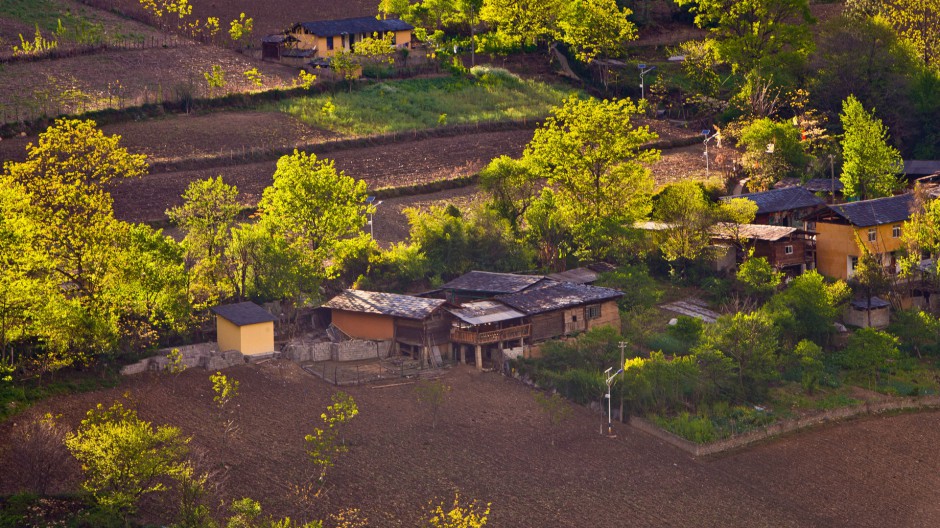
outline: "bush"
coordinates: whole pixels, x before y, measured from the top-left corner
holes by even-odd
[[[711,420],[697,415],[691,415],[687,412],[683,412],[678,415],[673,417],[662,417],[655,415],[651,417],[656,424],[664,429],[690,441],[702,444],[714,441],[717,437],[714,425]]]
[[[606,391],[606,385],[600,372],[579,369],[574,369],[561,373],[544,370],[538,372],[537,381],[541,386],[553,388],[570,400],[582,405],[598,400]]]

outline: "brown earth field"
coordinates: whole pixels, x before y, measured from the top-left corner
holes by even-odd
[[[930,412],[863,419],[804,431],[719,457],[698,459],[626,425],[614,424],[615,439],[600,435],[603,417],[583,407],[573,407],[573,416],[553,430],[533,399],[533,390],[515,380],[461,366],[446,371],[442,380],[452,387],[432,428],[430,410],[418,403],[411,382],[344,388],[358,403],[360,413],[342,433],[350,450],[338,458],[328,474],[326,492],[318,499],[299,504],[287,490],[307,473],[303,437],[321,423],[319,417],[336,389],[285,361],[228,368],[224,373],[240,383],[237,415],[240,431],[221,449],[221,429],[213,403],[208,371],[193,369],[174,379],[147,374],[129,378],[113,389],[49,399],[0,426],[0,446],[11,446],[17,426],[46,411],[62,415],[63,422],[72,428],[96,403],[124,402],[153,424],[171,424],[192,436],[191,447],[207,454],[206,467],[228,466],[227,476],[213,503],[249,496],[260,501],[267,513],[302,520],[357,507],[373,527],[423,526],[431,503],[451,502],[454,494],[492,504],[488,526],[499,527],[911,527],[940,526],[940,459],[933,455],[940,426],[940,413]],[[167,496],[144,503],[142,514],[146,521],[168,521],[175,503]],[[8,456],[0,460],[0,493],[16,490],[18,478]],[[74,490],[80,475],[73,469],[54,491]]]
[[[204,20],[208,17],[218,17],[223,29],[227,29],[230,21],[238,18],[241,12],[254,19],[253,39],[257,41],[265,35],[280,32],[299,22],[369,16],[377,16],[379,0],[353,0],[338,2],[296,2],[289,0],[267,0],[260,2],[253,0],[204,0],[191,2],[193,7],[192,18]],[[84,0],[87,4],[108,10],[113,10],[127,14],[135,18],[146,17],[137,0]]]
[[[265,89],[289,84],[298,70],[279,64],[255,60],[233,51],[214,46],[188,43],[178,46],[123,50],[111,50],[93,54],[49,60],[8,64],[0,71],[0,111],[7,121],[35,117],[44,106],[48,115],[111,107],[132,106],[162,100],[176,100],[176,91],[185,86],[196,98],[209,96],[209,90],[203,74],[212,70],[213,65],[222,67],[226,82],[224,92],[238,92],[256,89],[242,73],[254,67],[260,71]],[[39,90],[57,96],[67,89],[79,90],[90,98],[82,107],[72,99],[63,101],[40,94]],[[25,85],[36,90],[22,90]],[[224,90],[217,90],[214,95],[221,95]]]

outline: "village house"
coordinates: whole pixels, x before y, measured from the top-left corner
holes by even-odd
[[[387,34],[392,34],[392,44],[398,49],[408,49],[411,45],[413,26],[401,20],[395,19],[377,19],[373,17],[360,17],[344,19],[297,23],[286,34],[294,40],[292,47],[298,50],[313,51],[311,58],[328,59],[339,51],[352,51],[355,43],[374,36],[382,37]]]
[[[811,218],[811,229],[816,232],[816,265],[820,273],[833,278],[848,279],[852,277],[862,252],[860,244],[877,256],[890,272],[896,271],[896,253],[901,247],[901,236],[904,222],[910,219],[914,197],[913,193],[895,196],[829,206]]]
[[[503,294],[519,293],[528,289],[539,287],[556,282],[541,275],[524,275],[479,271],[471,271],[446,283],[436,290],[426,293],[427,296],[440,296],[452,303],[459,304],[468,301],[491,298]]]
[[[330,310],[331,325],[350,338],[372,340],[391,341],[396,352],[418,358],[425,362],[433,361],[439,364],[441,356],[450,356],[450,333],[452,316],[445,310],[446,300],[396,294],[347,289],[327,302],[322,306]]]
[[[536,344],[554,338],[570,335],[606,325],[610,325],[619,331],[620,327],[620,316],[617,301],[624,293],[614,289],[566,282],[559,282],[517,293],[496,296],[494,299],[525,315],[525,321],[531,325],[529,339],[531,343]]]
[[[815,267],[816,257],[816,247],[815,234],[795,227],[771,225],[720,223],[711,230],[712,242],[734,248],[736,264],[744,261],[751,249],[753,249],[753,256],[766,258],[772,267],[791,276],[795,276]]]
[[[212,310],[216,315],[218,350],[224,352],[235,350],[247,356],[270,354],[275,353],[274,338],[274,322],[276,318],[262,307],[252,302],[243,302],[234,304],[215,306]]]
[[[465,303],[461,306],[447,309],[455,317],[451,332],[451,338],[454,348],[455,359],[462,364],[467,362],[467,351],[474,353],[476,368],[483,368],[484,364],[501,364],[505,358],[513,358],[524,354],[527,341],[531,334],[531,325],[525,319],[525,314],[495,300],[479,300]]]
[[[804,219],[821,209],[825,206],[825,201],[803,187],[788,187],[784,188],[754,193],[723,197],[722,200],[729,200],[733,198],[743,198],[753,201],[758,207],[753,224],[760,224],[775,225],[805,228]]]
[[[776,189],[795,187],[801,187],[819,196],[821,196],[829,203],[834,203],[841,200],[843,196],[844,186],[843,182],[839,178],[816,178],[810,179],[804,182],[797,178],[783,178],[773,186]]]

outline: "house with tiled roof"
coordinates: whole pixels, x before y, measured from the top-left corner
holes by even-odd
[[[467,301],[492,298],[496,295],[518,293],[531,288],[536,288],[556,282],[542,275],[523,275],[517,274],[480,271],[471,271],[444,284],[434,292],[429,292],[430,295],[443,295],[449,302],[460,303]]]
[[[392,34],[392,45],[400,49],[408,49],[411,44],[413,26],[401,20],[395,19],[378,19],[374,17],[359,17],[343,19],[296,23],[286,34],[295,40],[294,49],[313,51],[312,57],[318,59],[328,59],[338,52],[353,50],[355,43],[367,38]]]
[[[846,279],[853,277],[863,247],[880,258],[883,264],[893,273],[896,265],[896,252],[901,249],[901,237],[904,223],[910,219],[914,202],[914,194],[905,194],[895,196],[829,206],[812,217],[812,228],[816,233],[816,265],[820,273],[833,278]]]
[[[710,233],[714,243],[733,246],[737,263],[743,262],[752,249],[753,256],[766,258],[769,264],[776,269],[792,276],[796,276],[815,266],[815,234],[795,227],[771,225],[719,223],[712,228]]]
[[[624,293],[614,289],[567,282],[557,282],[517,293],[498,295],[494,299],[525,315],[527,322],[531,325],[530,342],[535,343],[608,325],[620,330],[620,316],[617,301]]]
[[[725,197],[721,200],[729,200],[733,198],[740,198],[747,199],[755,203],[758,208],[753,223],[804,228],[804,219],[825,207],[825,201],[803,187],[786,187],[766,191]]]
[[[447,301],[406,295],[347,289],[324,304],[323,308],[330,310],[331,325],[350,338],[370,340],[391,341],[397,352],[424,359],[450,355],[450,333],[452,316],[445,308]]]

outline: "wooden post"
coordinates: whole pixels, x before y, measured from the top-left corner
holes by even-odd
[[[466,345],[462,344],[463,343],[458,343],[458,347],[459,361],[461,365],[466,364]]]
[[[482,346],[478,344],[475,348],[475,358],[476,366],[478,370],[483,370],[482,351]]]

